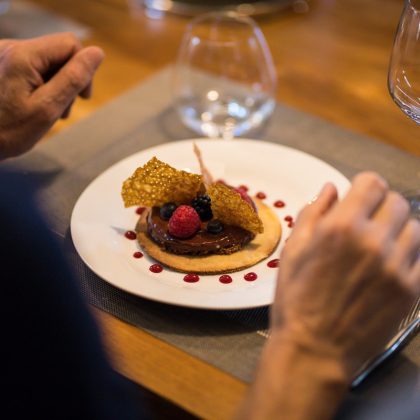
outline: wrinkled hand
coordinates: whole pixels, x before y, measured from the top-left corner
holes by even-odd
[[[351,189],[342,201],[338,202],[336,189],[330,184],[326,185],[315,202],[305,207],[299,215],[294,230],[281,255],[278,284],[275,301],[272,310],[272,328],[274,336],[278,331],[287,340],[295,341],[315,352],[328,354],[342,363],[349,380],[365,361],[380,351],[389,339],[416,296],[420,293],[420,260],[418,256],[420,245],[420,223],[409,218],[409,208],[407,202],[398,194],[390,191],[382,179],[370,172],[356,176]]]
[[[70,33],[45,36],[24,41],[12,40],[0,40],[0,160],[27,152],[44,135],[57,119],[66,117],[69,113],[73,102],[78,95],[85,99],[90,96],[91,84],[94,74],[103,59],[104,54],[101,49],[94,47],[83,48],[79,41]]]

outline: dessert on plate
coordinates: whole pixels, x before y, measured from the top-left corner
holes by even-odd
[[[137,239],[144,251],[151,257],[174,270],[187,273],[206,274],[229,273],[249,267],[268,257],[276,248],[281,236],[281,226],[278,218],[272,210],[257,198],[251,198],[243,188],[235,188],[220,181],[214,182],[209,172],[204,165],[198,148],[194,144],[194,150],[199,161],[201,170],[201,175],[175,169],[154,157],[143,166],[137,169],[132,176],[123,182],[122,195],[125,207],[140,206],[145,207],[136,225]]]

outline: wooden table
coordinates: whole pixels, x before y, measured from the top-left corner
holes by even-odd
[[[372,136],[382,141],[415,154],[420,154],[420,132],[418,127],[402,113],[392,101],[387,91],[387,68],[394,35],[403,4],[403,0],[310,0],[310,12],[298,15],[291,10],[259,20],[273,54],[278,74],[278,100],[357,132]],[[99,107],[173,61],[188,19],[170,15],[158,20],[149,19],[140,11],[130,10],[127,0],[31,0],[35,3],[92,27],[92,34],[85,44],[96,44],[104,49],[107,57],[96,78],[94,97],[89,101],[79,101],[70,118],[56,124],[50,135],[55,133],[87,116]],[[95,310],[109,354],[116,368],[124,375],[200,417],[219,418],[231,417],[246,388],[244,383],[164,342],[99,310]]]

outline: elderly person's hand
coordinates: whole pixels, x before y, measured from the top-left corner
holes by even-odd
[[[350,192],[341,202],[336,202],[336,189],[328,184],[315,202],[304,209],[299,216],[294,231],[283,252],[276,298],[272,314],[272,329],[300,341],[304,345],[312,345],[320,351],[325,350],[338,357],[350,378],[360,366],[381,349],[396,331],[398,324],[420,290],[420,260],[417,255],[420,248],[420,224],[409,217],[409,206],[405,199],[395,192],[389,192],[385,182],[374,174],[364,174],[356,177]]]
[[[67,33],[46,36],[23,41],[13,40],[0,40],[0,159],[16,156],[29,150],[49,129],[58,118],[67,116],[74,100],[78,95],[85,99],[90,96],[91,84],[94,74],[104,57],[102,50],[96,47],[83,48],[80,42],[72,34]]]
[[[420,223],[409,218],[409,205],[399,194],[389,191],[386,182],[372,172],[357,175],[350,190],[341,202],[337,200],[337,190],[328,183],[314,202],[306,206],[299,215],[293,232],[284,248],[280,259],[278,283],[271,315],[271,336],[264,350],[250,402],[242,408],[244,417],[301,419],[308,418],[324,419],[332,416],[358,368],[371,357],[380,351],[396,330],[398,324],[420,292]]]

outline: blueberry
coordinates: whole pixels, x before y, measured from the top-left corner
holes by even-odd
[[[224,226],[220,221],[215,219],[208,222],[207,227],[208,228],[206,228],[208,232],[214,234],[218,234],[222,232],[224,228]]]
[[[164,220],[169,220],[176,209],[177,208],[176,204],[172,203],[165,203],[160,209],[160,217]]]

